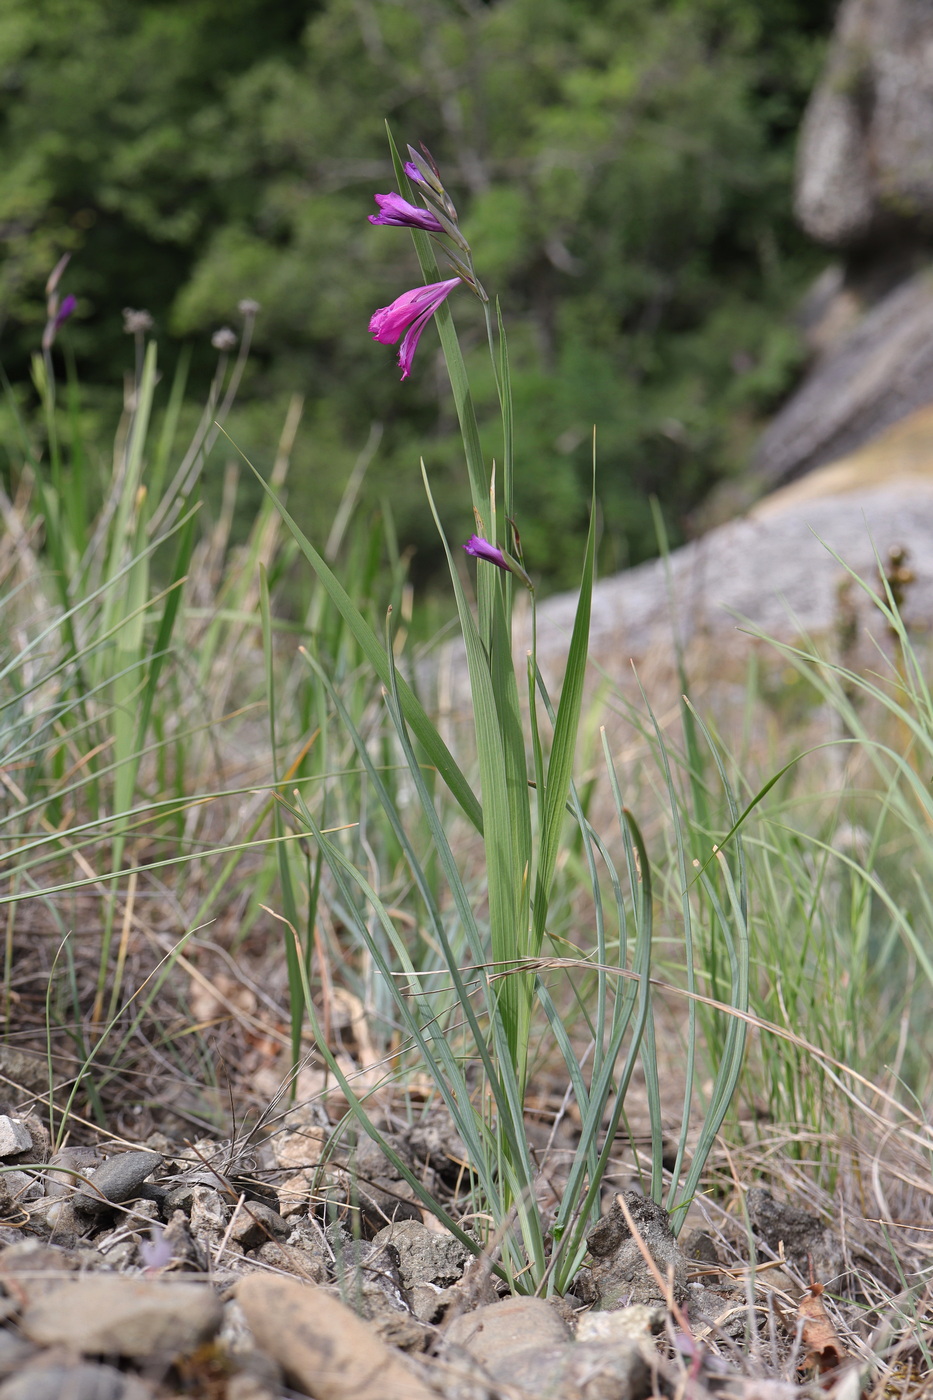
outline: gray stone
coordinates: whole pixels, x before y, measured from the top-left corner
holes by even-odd
[[[817,1217],[796,1207],[778,1202],[765,1188],[751,1187],[747,1194],[747,1208],[752,1227],[777,1258],[782,1251],[804,1281],[813,1276],[835,1292],[844,1290],[848,1277],[845,1251],[840,1239]]]
[[[123,1273],[136,1262],[139,1243],[139,1236],[127,1235],[122,1229],[105,1238],[95,1240],[96,1247],[111,1269]]]
[[[318,1256],[325,1261],[329,1261],[333,1256],[333,1252],[328,1242],[321,1224],[313,1217],[304,1217],[297,1220],[291,1220],[287,1222],[290,1228],[286,1243],[307,1253]]]
[[[123,1203],[135,1197],[146,1178],[162,1164],[162,1158],[158,1153],[140,1150],[123,1153],[108,1159],[94,1171],[89,1188],[82,1191],[75,1196],[74,1203],[77,1210],[87,1214],[101,1214],[109,1210],[111,1204]]]
[[[234,1297],[224,1303],[224,1319],[217,1341],[225,1356],[234,1363],[235,1369],[226,1381],[225,1400],[280,1400],[282,1393],[282,1378],[280,1369],[274,1361],[256,1350],[256,1342],[247,1324],[242,1309]]]
[[[0,1158],[7,1158],[14,1155],[30,1151],[33,1146],[31,1134],[22,1120],[3,1114],[0,1118]]]
[[[171,1217],[172,1213],[179,1210],[189,1216],[193,1200],[194,1183],[185,1180],[178,1185],[170,1188],[166,1195],[163,1209],[167,1218]]]
[[[664,1299],[664,1291],[644,1257],[639,1243],[630,1231],[617,1197],[609,1211],[588,1234],[587,1243],[593,1261],[590,1272],[598,1309],[611,1310],[637,1303],[651,1304]],[[676,1301],[686,1298],[687,1280],[686,1260],[673,1234],[667,1212],[653,1201],[635,1192],[620,1193],[643,1245],[647,1248],[662,1279],[669,1281]]]
[[[231,1232],[231,1240],[247,1250],[259,1247],[264,1243],[288,1235],[290,1227],[276,1211],[266,1204],[256,1201],[245,1201],[239,1210]]]
[[[153,1400],[155,1393],[151,1387],[138,1378],[124,1374],[112,1366],[82,1363],[75,1365],[56,1364],[37,1366],[21,1372],[0,1385],[0,1400]]]
[[[686,1309],[691,1325],[697,1335],[703,1336],[708,1328],[718,1337],[727,1337],[738,1343],[747,1338],[750,1321],[746,1295],[743,1289],[717,1287],[713,1289],[696,1283],[690,1285]],[[762,1277],[770,1279],[770,1271]],[[790,1285],[790,1291],[794,1292],[794,1285]]]
[[[752,474],[765,488],[772,488],[852,452],[933,400],[933,273],[927,267],[892,289],[862,316],[845,336],[835,342],[772,420],[758,442],[752,462]]]
[[[331,1292],[359,1315],[372,1323],[378,1336],[384,1341],[403,1350],[420,1350],[426,1345],[429,1335],[428,1329],[413,1315],[408,1294],[404,1288],[400,1272],[398,1251],[392,1243],[381,1243],[374,1241],[369,1248],[341,1248],[333,1265],[336,1282]]]
[[[933,43],[933,10],[927,0],[842,0],[824,71],[811,97],[803,123],[798,149],[796,212],[805,229],[813,238],[837,246],[853,245],[883,235],[900,226],[929,227],[933,217],[933,67],[929,57]]]
[[[175,1270],[202,1272],[206,1270],[208,1263],[208,1254],[200,1242],[193,1237],[185,1214],[180,1210],[175,1210],[162,1232],[161,1240],[170,1252],[170,1267]]]
[[[260,1246],[256,1253],[256,1258],[263,1263],[277,1270],[286,1272],[308,1283],[325,1284],[329,1277],[329,1272],[323,1259],[319,1256],[288,1244],[271,1241]]]
[[[166,1203],[168,1195],[168,1188],[147,1181],[140,1186],[136,1195],[137,1209],[145,1203],[145,1210],[152,1209],[153,1213],[153,1218],[166,1216]]]
[[[24,1165],[35,1165],[45,1163],[48,1159],[51,1149],[51,1141],[48,1129],[36,1113],[28,1113],[20,1119],[30,1138],[30,1147],[21,1153],[9,1156],[10,1163],[20,1163]]]
[[[454,1184],[462,1177],[469,1155],[467,1148],[446,1110],[435,1110],[406,1130],[405,1139],[416,1161],[430,1166],[435,1173],[449,1184]]]
[[[6,1328],[0,1328],[0,1378],[4,1378],[20,1371],[31,1357],[36,1354],[36,1348],[29,1342],[14,1332]]]
[[[752,461],[755,481],[770,488],[849,454],[933,399],[933,282],[929,269],[933,206],[933,9],[927,0],[842,0],[823,73],[809,101],[799,139],[795,212],[810,236],[842,250],[856,250],[845,269],[828,269],[801,306],[800,323],[817,361],[761,438]]]
[[[0,1219],[4,1224],[23,1225],[28,1221],[29,1215],[25,1204],[39,1195],[41,1188],[35,1178],[17,1170],[0,1171]]]
[[[36,1175],[16,1169],[7,1169],[0,1172],[0,1216],[5,1224],[23,1225],[32,1208],[32,1204],[42,1198],[42,1182]]]
[[[33,1095],[40,1095],[49,1093],[49,1066],[47,1058],[37,1052],[22,1050],[6,1044],[0,1046],[0,1083],[12,1086]]]
[[[219,1242],[225,1233],[230,1213],[230,1209],[221,1194],[211,1186],[197,1185],[192,1188],[192,1201],[190,1215],[190,1224],[192,1232],[197,1238],[214,1243]]]
[[[443,1287],[453,1284],[462,1277],[466,1264],[473,1257],[467,1247],[449,1233],[432,1230],[418,1221],[405,1220],[395,1222],[377,1233],[373,1241],[374,1248],[390,1244],[398,1251],[398,1265],[403,1285],[408,1290],[419,1284],[429,1284]]]
[[[668,1313],[664,1307],[636,1304],[613,1311],[591,1311],[583,1314],[578,1320],[576,1335],[578,1342],[595,1342],[644,1341],[663,1328]]]
[[[445,1330],[445,1339],[448,1343],[465,1348],[474,1357],[485,1365],[489,1365],[502,1355],[507,1355],[527,1346],[531,1337],[538,1348],[557,1347],[571,1339],[571,1329],[558,1310],[544,1299],[519,1296],[477,1308],[473,1312],[456,1317]]]
[[[135,1229],[145,1229],[161,1219],[161,1212],[159,1208],[159,1202],[144,1193],[147,1188],[143,1187],[125,1216],[121,1218]]]
[[[238,1372],[227,1380],[225,1392],[225,1400],[281,1400],[282,1392],[281,1384],[276,1380],[272,1380],[266,1375],[247,1370]]]
[[[363,1276],[358,1286],[351,1291],[332,1289],[327,1290],[352,1308],[355,1313],[370,1324],[376,1336],[389,1346],[405,1352],[417,1352],[425,1349],[435,1334],[415,1317],[400,1297],[395,1297],[379,1282],[370,1280]]]
[[[45,1224],[50,1236],[50,1243],[67,1248],[72,1248],[81,1236],[87,1232],[88,1220],[86,1216],[78,1217],[70,1200],[61,1198],[45,1198],[35,1203],[30,1210],[30,1219],[33,1225]]]
[[[248,1325],[261,1349],[280,1364],[288,1381],[320,1400],[437,1400],[437,1391],[424,1380],[414,1365],[375,1336],[371,1325],[358,1319],[352,1311],[322,1289],[308,1287],[292,1279],[286,1279],[253,1272],[238,1285],[237,1296]]]
[[[431,1283],[415,1283],[407,1292],[412,1313],[416,1319],[427,1324],[439,1324],[451,1309],[457,1309],[463,1300],[463,1292],[453,1287],[441,1287]]]
[[[421,1207],[413,1189],[395,1169],[378,1146],[368,1138],[363,1138],[356,1144],[349,1162],[347,1180],[351,1193],[356,1196],[364,1221],[375,1231],[390,1222],[406,1219],[421,1220]],[[392,1134],[385,1134],[386,1141],[410,1167],[415,1164],[405,1140]],[[421,1171],[422,1180],[430,1188],[430,1169]]]
[[[451,1361],[460,1348],[481,1365],[496,1387],[511,1388],[520,1395],[534,1395],[539,1400],[640,1400],[651,1393],[651,1372],[639,1343],[619,1328],[609,1340],[573,1341],[570,1325],[556,1305],[534,1297],[513,1297],[456,1318],[444,1332],[445,1347],[452,1349]]]
[[[704,1286],[713,1286],[721,1280],[719,1269],[720,1262],[714,1239],[705,1229],[695,1228],[683,1239],[683,1251],[687,1258],[690,1270],[695,1279],[698,1274]]]
[[[532,1343],[507,1354],[498,1355],[485,1365],[498,1386],[515,1388],[523,1395],[533,1396],[537,1400],[642,1400],[653,1392],[650,1367],[638,1344],[629,1339],[609,1343],[567,1344],[545,1348]]]
[[[106,1268],[104,1262],[94,1250],[89,1256],[85,1251],[43,1242],[34,1237],[20,1238],[17,1243],[8,1246],[0,1252],[0,1272],[11,1281],[5,1285],[10,1301],[27,1299],[30,1304],[38,1298],[60,1286],[62,1275],[88,1266]]]
[[[653,668],[650,694],[656,707],[659,684],[678,683],[669,663],[674,626],[685,644],[697,643],[695,686],[703,683],[705,657],[713,657],[719,705],[729,700],[722,684],[724,663],[743,661],[755,647],[739,630],[738,615],[771,636],[790,641],[804,632],[825,639],[839,621],[839,583],[847,576],[830,549],[869,582],[876,576],[876,549],[883,558],[894,544],[906,546],[916,578],[907,596],[906,618],[933,616],[933,477],[930,473],[931,454],[921,455],[923,442],[933,445],[933,412],[927,411],[925,428],[918,413],[913,471],[893,443],[885,452],[887,436],[849,460],[826,468],[762,501],[746,518],[732,521],[673,552],[669,564],[676,623],[673,619],[664,560],[656,560],[598,582],[592,591],[591,656],[622,694],[636,696],[629,659],[648,660]],[[538,607],[538,659],[548,685],[559,688],[577,601],[576,594],[559,594],[546,600]],[[452,644],[440,663],[451,674],[451,721],[467,723],[467,696],[460,690],[458,649]],[[853,598],[862,635],[884,637],[885,624],[859,589]],[[520,619],[516,620],[516,647],[526,645],[529,635]],[[891,436],[906,432],[906,423],[890,430]],[[744,670],[740,700],[745,699]]]
[[[333,1137],[333,1129],[309,1124],[289,1133],[279,1132],[271,1141],[271,1148],[276,1166],[281,1169],[296,1171],[304,1170],[318,1165],[329,1152],[330,1144]]]
[[[45,1195],[50,1198],[72,1197],[77,1187],[86,1183],[88,1169],[99,1166],[101,1159],[96,1149],[87,1147],[66,1147],[53,1154],[47,1162],[44,1175],[45,1183]]]
[[[21,1319],[22,1332],[33,1341],[46,1346],[66,1346],[86,1355],[114,1355],[137,1359],[151,1358],[168,1359],[189,1353],[214,1336],[222,1322],[222,1306],[211,1287],[194,1283],[158,1282],[110,1276],[85,1276],[57,1286],[26,1308]]]

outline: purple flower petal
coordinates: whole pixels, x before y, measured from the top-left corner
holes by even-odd
[[[402,379],[408,377],[418,341],[427,323],[452,290],[458,285],[461,279],[453,278],[446,281],[414,288],[404,293],[389,306],[374,312],[369,324],[369,331],[380,344],[393,344],[405,333],[399,351],[398,363],[402,370]]]
[[[54,319],[52,327],[53,333],[58,330],[61,326],[73,313],[76,307],[76,297],[72,294],[68,294],[64,299]]]
[[[503,551],[484,539],[474,534],[463,547],[469,555],[485,560],[508,572],[512,572],[509,564],[506,560]]]
[[[427,209],[412,205],[397,194],[377,194],[373,196],[379,207],[379,214],[368,216],[370,222],[375,225],[417,228],[436,233],[443,232],[443,227],[435,215]]]
[[[416,164],[412,161],[406,161],[404,164],[404,170],[409,179],[416,183],[427,187],[428,183]]]

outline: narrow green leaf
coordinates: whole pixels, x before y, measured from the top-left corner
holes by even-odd
[[[557,709],[550,759],[548,763],[534,900],[532,954],[537,956],[542,945],[552,884],[565,821],[566,806],[572,775],[588,658],[590,621],[595,562],[595,537],[596,509],[594,476],[589,527],[579,596],[560,698]]]
[[[252,464],[244,457],[263,489],[273,500],[285,524],[305,558],[314,570],[376,674],[385,686],[389,684],[389,663],[383,646],[338,579]],[[409,685],[400,678],[399,691],[406,719],[420,744],[465,814],[477,830],[482,832],[482,809],[470,785]]]

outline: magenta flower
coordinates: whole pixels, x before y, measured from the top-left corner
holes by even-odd
[[[471,556],[483,559],[508,572],[512,571],[502,550],[496,547],[486,540],[474,534],[462,548]]]
[[[491,563],[520,579],[533,595],[535,590],[532,580],[518,560],[474,533],[463,547],[468,554]]]
[[[416,228],[431,232],[440,233],[444,231],[439,219],[429,210],[411,204],[395,193],[385,194],[377,194],[373,196],[379,207],[379,214],[368,216],[370,222],[375,225]]]
[[[394,344],[405,331],[400,347],[398,361],[404,379],[409,375],[414,354],[421,335],[427,323],[453,289],[460,284],[460,278],[453,278],[442,282],[416,287],[404,293],[389,306],[375,310],[369,324],[370,333],[381,344]]]
[[[68,294],[64,299],[53,321],[53,331],[57,331],[63,324],[73,313],[76,307],[76,297],[72,294]]]
[[[427,182],[425,178],[414,161],[408,161],[404,163],[404,170],[409,179],[418,184],[427,186]]]
[[[72,294],[67,295],[59,307],[57,293],[54,289],[49,293],[47,301],[47,312],[48,318],[42,336],[42,351],[47,354],[51,349],[55,341],[58,331],[64,323],[73,313],[76,307],[76,297]],[[59,275],[66,257],[56,270]],[[50,279],[50,286],[56,277],[55,272]]]

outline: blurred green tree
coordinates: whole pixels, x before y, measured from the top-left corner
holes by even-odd
[[[423,453],[454,531],[470,532],[458,445],[430,332],[423,341],[413,377],[400,387],[392,353],[367,337],[367,318],[417,278],[407,235],[369,226],[373,191],[392,188],[382,120],[388,118],[399,141],[425,141],[444,170],[488,288],[501,295],[509,329],[517,407],[521,526],[530,565],[554,587],[572,582],[575,555],[566,538],[583,526],[593,424],[597,425],[606,568],[636,561],[654,551],[646,498],[658,494],[676,536],[712,484],[739,469],[757,423],[792,382],[801,354],[785,314],[820,259],[791,225],[790,190],[794,134],[832,16],[833,0],[276,0],[7,0],[0,21],[0,126],[6,158],[0,181],[0,299],[6,369],[17,375],[44,319],[41,283],[63,250],[74,253],[66,284],[80,299],[70,336],[85,380],[106,385],[127,359],[119,309],[145,305],[161,330],[195,345],[195,378],[209,373],[209,334],[248,296],[261,302],[254,363],[233,435],[263,463],[285,395],[298,389],[309,397],[291,501],[299,511],[332,500],[375,420],[385,431],[367,487],[370,502],[390,497],[402,540],[417,547],[416,576],[428,576],[438,560],[416,464]],[[457,322],[478,345],[484,332],[476,309],[464,295],[451,303]],[[476,389],[481,405],[493,392],[478,354]]]

